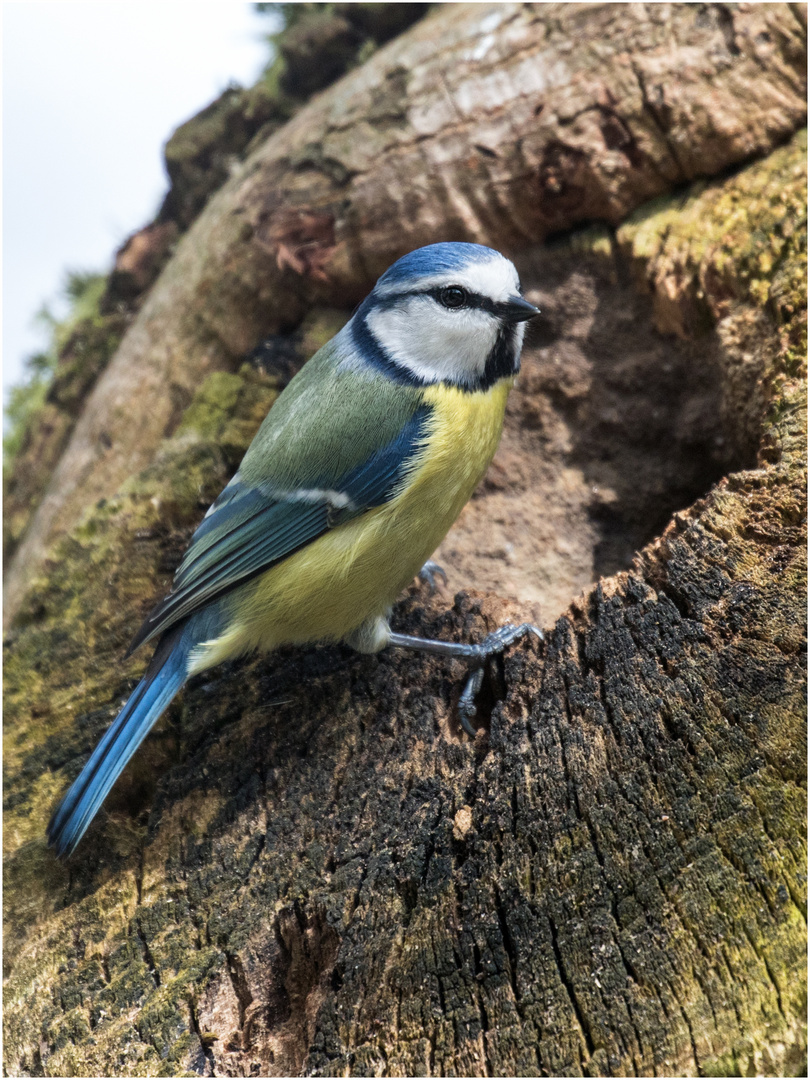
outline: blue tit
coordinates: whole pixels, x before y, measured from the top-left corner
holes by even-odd
[[[193,536],[169,592],[148,617],[129,650],[157,638],[157,647],[145,674],[62,801],[48,827],[48,839],[59,855],[71,854],[133,753],[188,678],[228,659],[290,643],[342,642],[370,654],[392,645],[469,659],[474,669],[460,704],[466,730],[486,658],[535,626],[504,627],[477,646],[425,640],[392,632],[387,619],[394,601],[436,549],[484,475],[500,439],[508,394],[518,372],[526,321],[539,311],[522,297],[516,267],[496,250],[469,243],[438,243],[408,253],[387,270],[344,328],[309,360],[276,400],[233,478],[207,512]]]

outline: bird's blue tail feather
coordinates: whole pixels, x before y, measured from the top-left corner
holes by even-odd
[[[186,679],[188,653],[195,642],[178,627],[179,632],[169,633],[159,647],[144,677],[135,689],[119,714],[98,745],[51,819],[47,832],[49,843],[61,857],[72,853],[115,782],[151,728],[170,703]]]

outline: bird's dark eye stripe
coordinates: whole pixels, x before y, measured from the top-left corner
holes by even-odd
[[[374,306],[383,309],[393,307],[403,300],[415,296],[429,296],[445,307],[440,296],[445,290],[454,286],[442,286],[428,289],[419,289],[405,290],[379,298],[374,298]],[[465,300],[462,306],[467,309],[480,309],[501,318],[509,314],[509,306],[504,303],[498,303],[488,297],[472,292],[462,286],[457,286],[465,292]]]
[[[424,290],[421,294],[430,296],[444,306],[473,309],[482,309],[490,311],[494,311],[494,305],[492,301],[482,295],[474,293],[461,286],[443,286],[443,287]],[[463,302],[457,305],[447,305],[445,294],[456,289],[463,294]]]

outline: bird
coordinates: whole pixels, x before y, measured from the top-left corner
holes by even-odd
[[[529,623],[500,627],[479,644],[439,641],[394,633],[388,621],[395,599],[418,574],[432,584],[442,571],[430,558],[484,475],[500,440],[508,394],[518,374],[526,322],[540,312],[523,296],[516,267],[497,250],[475,243],[439,242],[412,251],[391,264],[343,328],[304,364],[276,399],[234,475],[195,530],[167,595],[158,603],[136,635],[127,655],[152,640],[157,645],[144,675],[56,809],[46,830],[49,844],[61,858],[72,854],[129,759],[188,678],[223,661],[292,644],[342,642],[363,654],[390,647],[409,648],[467,660],[473,667],[459,704],[463,727],[469,733],[486,660],[522,636],[543,632]]]

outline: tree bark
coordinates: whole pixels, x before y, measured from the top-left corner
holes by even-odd
[[[257,151],[193,225],[92,394],[59,467],[76,479],[43,535],[45,576],[26,587],[5,649],[5,1069],[15,1075],[440,1075],[800,1075],[805,1063],[806,136],[788,137],[799,120],[798,21],[788,7],[517,7],[441,9],[317,101]],[[430,597],[415,585],[393,615],[400,631],[472,641],[506,619],[537,618],[548,628],[545,644],[515,646],[487,674],[474,741],[462,735],[455,712],[463,666],[391,653],[363,658],[341,647],[298,649],[224,666],[193,681],[138,753],[71,862],[58,864],[43,842],[46,819],[144,666],[120,658],[140,619],[165,588],[192,529],[229,476],[293,365],[333,331],[385,262],[414,244],[454,235],[509,249],[544,317],[529,340],[501,447],[485,482],[438,553],[460,593]],[[115,431],[125,402],[129,419],[107,460],[89,454],[94,425]],[[395,113],[372,89],[411,56]],[[264,333],[289,326],[315,304],[304,326],[236,364]],[[669,196],[672,186],[755,156],[745,167]],[[190,403],[167,421],[166,387],[183,384]],[[596,217],[604,223],[542,244],[544,235]],[[553,199],[574,177],[584,195],[565,209]],[[612,116],[633,135],[618,147]],[[306,234],[277,230],[294,217]]]

